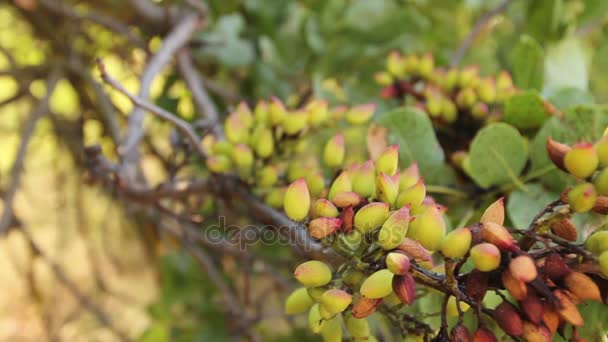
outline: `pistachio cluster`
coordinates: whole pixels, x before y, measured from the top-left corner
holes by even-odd
[[[562,202],[567,203],[573,212],[593,212],[601,214],[608,214],[608,136],[603,136],[597,143],[580,142],[570,146],[556,142],[550,138],[546,141],[550,157],[555,165],[577,178],[578,182],[574,187],[566,189],[561,196]],[[597,231],[586,238],[585,248],[598,257],[601,271],[608,278],[608,231]],[[556,233],[567,240],[576,241],[578,235],[573,232],[572,224],[562,224]]]
[[[477,66],[468,66],[463,68],[453,67],[448,69],[436,67],[433,55],[429,53],[419,56],[414,54],[404,55],[396,51],[389,54],[386,61],[386,70],[377,73],[375,77],[377,83],[383,87],[381,94],[383,98],[396,98],[408,101],[413,100],[416,105],[426,111],[431,118],[437,123],[452,123],[462,116],[470,117],[478,121],[495,120],[500,117],[503,103],[516,91],[509,73],[503,70],[495,77],[481,77]]]
[[[360,155],[355,144],[350,144],[346,155],[346,140],[365,141],[365,125],[373,116],[376,106],[372,104],[364,104],[351,107],[341,106],[330,108],[325,100],[313,100],[300,108],[288,109],[278,98],[272,98],[268,101],[260,100],[253,109],[243,102],[226,118],[224,126],[226,140],[219,140],[210,134],[203,139],[203,147],[209,156],[206,161],[207,167],[213,173],[236,173],[240,179],[255,187],[256,194],[264,197],[267,204],[275,208],[281,208],[286,191],[286,185],[295,180],[304,177],[308,187],[313,195],[318,196],[326,189],[326,183],[323,165],[328,169],[339,169],[344,164],[349,162],[349,157],[356,158]],[[313,135],[322,130],[338,130],[343,133],[338,133],[326,144],[322,166],[317,155]]]

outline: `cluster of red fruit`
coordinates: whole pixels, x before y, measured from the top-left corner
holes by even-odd
[[[386,70],[376,73],[376,83],[384,87],[381,93],[383,98],[397,98],[407,101],[413,99],[416,105],[426,111],[434,121],[444,123],[454,123],[460,115],[466,115],[478,120],[495,120],[500,117],[503,103],[513,95],[516,91],[509,73],[503,70],[495,77],[479,77],[478,66],[469,66],[462,68],[453,67],[448,69],[436,67],[432,54],[428,53],[421,56],[413,55],[402,55],[398,52],[392,52],[387,56]]]

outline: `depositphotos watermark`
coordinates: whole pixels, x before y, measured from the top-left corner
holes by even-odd
[[[203,232],[205,240],[213,244],[222,244],[227,243],[239,248],[242,251],[246,251],[249,246],[261,245],[296,245],[305,251],[311,251],[319,246],[320,242],[312,238],[308,233],[303,225],[296,223],[278,226],[274,225],[245,225],[227,224],[225,216],[219,216],[216,223],[206,226]],[[347,234],[340,236],[341,242],[351,245],[356,244],[361,241],[361,234]]]

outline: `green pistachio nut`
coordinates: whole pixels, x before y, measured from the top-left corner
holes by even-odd
[[[376,104],[372,103],[362,104],[353,107],[348,110],[345,115],[346,122],[352,125],[363,125],[368,123],[372,117],[376,109]]]
[[[285,304],[285,314],[290,315],[300,314],[306,312],[311,308],[314,303],[313,299],[309,296],[306,288],[302,287],[293,291],[287,298]]]
[[[332,273],[329,267],[325,263],[318,261],[312,260],[303,263],[298,266],[294,272],[295,277],[303,286],[308,287],[316,287],[323,286],[327,284],[331,281],[332,277]]]
[[[352,192],[352,182],[350,172],[344,169],[340,174],[334,181],[330,187],[329,192],[327,197],[332,203],[336,195],[342,192]]]
[[[368,160],[353,172],[352,185],[352,190],[356,193],[365,198],[369,198],[374,194],[376,190],[375,179],[375,169],[373,160]]]
[[[592,175],[599,165],[599,159],[593,144],[587,143],[580,143],[573,146],[566,154],[564,158],[564,166],[569,173],[578,178],[584,179]]]
[[[382,202],[373,202],[364,206],[355,213],[354,220],[355,229],[361,233],[364,234],[368,233],[382,226],[388,217],[389,213],[389,204]]]
[[[438,208],[434,204],[421,208],[421,212],[415,216],[414,220],[410,223],[407,235],[408,237],[417,241],[425,248],[431,251],[434,251],[439,249],[446,232],[446,224]]]
[[[322,198],[315,201],[313,208],[313,218],[324,217],[337,217],[339,214],[338,210],[335,205],[325,198]]]
[[[343,312],[352,302],[352,295],[345,291],[340,289],[330,289],[325,292],[322,296],[320,302],[323,308],[333,314],[337,314]]]
[[[501,259],[501,255],[499,249],[494,245],[490,243],[482,243],[472,247],[470,251],[470,255],[474,265],[477,269],[483,272],[487,272],[492,271],[498,268],[500,264]]]
[[[344,161],[345,154],[345,150],[344,135],[340,133],[333,137],[326,143],[323,156],[325,165],[331,168],[337,168],[341,167]]]
[[[310,208],[310,196],[307,184],[304,179],[299,179],[294,182],[287,188],[284,199],[284,210],[289,218],[295,221],[301,221],[308,215]]]
[[[443,239],[441,247],[441,251],[444,256],[451,258],[461,258],[465,256],[468,252],[471,246],[472,236],[471,232],[469,228],[464,227],[462,228],[458,228],[452,231]]]
[[[385,250],[390,250],[395,248],[400,245],[407,233],[410,219],[409,207],[406,206],[394,212],[383,224],[379,232],[377,243]]]
[[[592,184],[588,183],[581,183],[570,189],[567,196],[570,207],[573,211],[578,212],[587,212],[591,210],[595,204],[597,199],[597,192],[595,188]]]
[[[389,176],[393,176],[396,172],[398,167],[398,145],[392,145],[385,150],[378,158],[376,161],[376,174],[384,173]]]
[[[392,281],[394,274],[386,268],[381,270],[377,271],[364,280],[360,288],[360,293],[367,298],[372,299],[376,299],[385,297],[389,295],[392,291]]]

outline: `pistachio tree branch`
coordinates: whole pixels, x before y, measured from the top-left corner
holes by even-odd
[[[171,123],[183,133],[188,140],[192,147],[202,159],[206,158],[206,153],[200,145],[200,138],[189,123],[176,116],[172,113],[145,100],[131,93],[121,84],[115,79],[108,74],[102,60],[98,58],[97,64],[101,73],[101,77],[105,82],[124,95],[128,97],[135,106],[143,110],[146,110],[160,118]],[[143,134],[143,129],[136,129],[141,132],[137,134]]]
[[[14,198],[21,183],[22,171],[25,161],[27,152],[27,148],[30,140],[34,134],[39,120],[47,113],[49,106],[49,101],[61,76],[59,70],[53,70],[49,76],[46,83],[47,93],[39,102],[37,106],[32,113],[26,124],[21,135],[21,140],[16,153],[16,158],[10,172],[10,182],[3,196],[3,210],[0,219],[0,234],[6,233],[13,221],[13,212]]]

